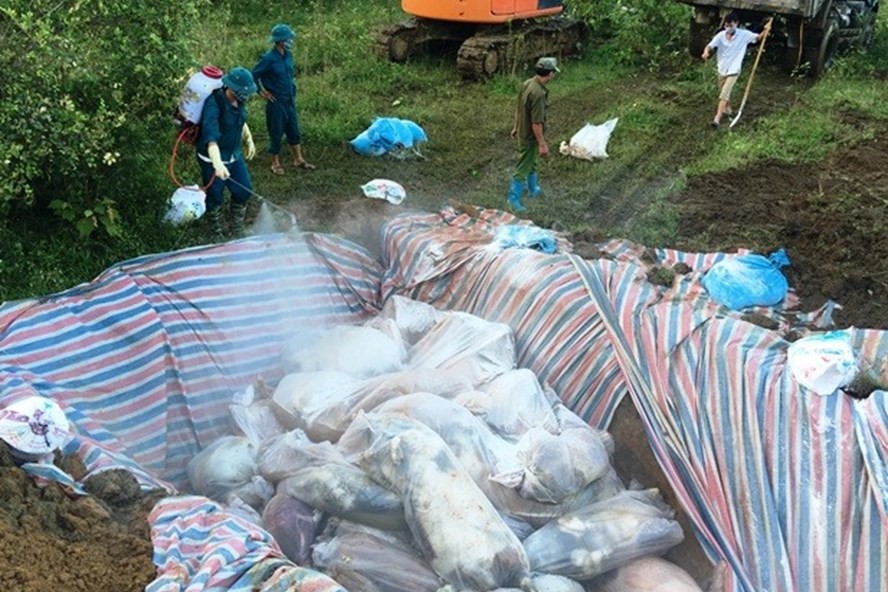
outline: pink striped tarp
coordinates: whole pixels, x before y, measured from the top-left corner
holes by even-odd
[[[147,587],[144,592],[347,592],[332,579],[317,571],[296,566],[286,560],[278,545],[269,533],[246,520],[229,513],[220,505],[206,498],[195,496],[180,496],[162,500],[156,505],[149,516],[154,546],[154,562],[158,569],[158,577]]]
[[[77,430],[70,448],[79,450],[92,470],[121,466],[132,470],[148,486],[183,484],[185,463],[195,452],[228,430],[226,413],[231,394],[261,376],[272,384],[281,376],[277,353],[285,336],[313,324],[360,322],[380,309],[384,298],[397,294],[509,324],[515,332],[519,362],[549,383],[570,407],[595,427],[607,428],[622,397],[629,393],[644,421],[653,450],[713,562],[723,559],[730,563],[729,589],[750,592],[886,590],[888,579],[888,505],[886,501],[888,400],[884,391],[858,402],[840,395],[819,398],[798,388],[786,369],[786,346],[780,332],[768,331],[711,302],[690,273],[667,288],[648,283],[644,267],[630,260],[584,261],[570,255],[568,243],[558,255],[490,247],[490,233],[514,217],[486,210],[478,219],[449,210],[440,215],[401,216],[384,227],[384,270],[359,247],[334,239],[306,234],[304,242],[285,236],[258,237],[228,244],[142,258],[117,265],[92,282],[57,295],[0,306],[0,403],[33,392],[58,400]],[[270,543],[251,545],[266,536],[213,509],[224,537],[210,540],[206,531],[188,522],[205,501],[186,500],[195,510],[157,511],[158,565],[178,590],[211,590],[260,581],[273,567],[280,583],[287,580]],[[876,365],[888,355],[888,336],[878,331],[851,331],[861,356]],[[687,254],[684,260],[707,262],[712,256]]]
[[[586,261],[569,254],[545,255],[529,250],[491,250],[478,229],[446,213],[438,217],[406,215],[391,221],[384,229],[384,253],[388,263],[383,283],[383,296],[402,295],[449,310],[462,310],[514,328],[520,366],[528,367],[555,389],[565,403],[595,427],[606,428],[619,401],[628,391],[645,424],[653,450],[713,564],[725,559],[731,567],[727,583],[730,590],[753,592],[869,592],[888,589],[888,488],[886,484],[886,415],[888,393],[880,390],[861,402],[839,393],[822,398],[800,388],[786,367],[787,343],[779,332],[756,326],[710,300],[693,273],[679,279],[669,288],[651,285],[636,257]],[[860,355],[874,364],[886,358],[888,335],[882,332],[851,330]],[[706,266],[717,260],[717,256],[660,252],[658,256]],[[602,245],[627,255],[626,245]],[[496,216],[486,215],[486,224],[496,224]]]

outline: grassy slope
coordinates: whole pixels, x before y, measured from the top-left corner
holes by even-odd
[[[598,234],[621,235],[647,243],[668,244],[676,227],[666,199],[690,175],[736,167],[763,157],[794,161],[815,161],[842,144],[852,143],[874,132],[872,126],[843,125],[844,114],[851,110],[872,118],[888,119],[888,108],[881,99],[887,84],[877,76],[856,76],[888,57],[884,32],[868,56],[848,56],[829,76],[815,85],[804,79],[786,77],[777,67],[778,55],[767,55],[759,70],[741,127],[731,133],[714,133],[706,127],[714,107],[713,64],[685,59],[678,70],[649,73],[611,63],[611,47],[592,47],[583,58],[569,63],[551,86],[550,143],[554,149],[588,121],[599,123],[611,117],[621,118],[609,147],[610,159],[591,163],[554,154],[540,172],[549,200],[534,204],[529,214],[537,223]],[[388,5],[372,2],[373,9],[340,4],[325,16],[305,15],[295,53],[300,67],[300,108],[308,153],[324,167],[314,174],[279,178],[268,175],[263,162],[253,167],[263,194],[280,203],[313,199],[324,205],[304,224],[334,231],[338,202],[359,195],[358,187],[372,177],[394,178],[406,187],[411,205],[429,210],[452,198],[485,206],[503,207],[508,175],[514,162],[514,147],[509,137],[515,88],[527,74],[500,78],[484,84],[464,84],[456,77],[452,54],[419,57],[406,65],[383,63],[367,55],[375,26],[402,17]],[[429,135],[425,162],[362,158],[349,151],[346,141],[364,129],[375,116],[396,116],[419,122]],[[262,137],[261,108],[254,110],[254,127]],[[267,25],[283,17],[266,13]],[[250,50],[262,50],[261,39]]]
[[[271,176],[261,153],[252,166],[256,192],[280,204],[309,203],[311,215],[299,221],[304,229],[334,230],[349,200],[361,196],[359,186],[372,178],[391,178],[407,187],[409,206],[431,210],[452,197],[482,206],[501,207],[515,154],[509,135],[515,89],[525,75],[498,78],[485,84],[463,84],[456,75],[453,55],[423,56],[403,66],[380,61],[370,55],[375,27],[404,17],[394,2],[302,1],[298,10],[246,0],[232,13],[215,4],[195,38],[199,61],[250,67],[266,47],[265,34],[275,22],[288,21],[299,33],[295,52],[299,75],[299,105],[307,156],[320,166],[313,174],[289,171],[286,177]],[[791,161],[815,161],[834,149],[873,134],[873,120],[888,120],[885,74],[888,52],[885,14],[876,46],[865,56],[848,56],[820,83],[785,77],[776,67],[777,56],[767,53],[756,79],[741,126],[735,132],[713,132],[707,127],[714,105],[712,64],[679,57],[680,66],[653,73],[614,64],[608,46],[591,47],[582,59],[569,62],[551,86],[550,142],[553,150],[588,121],[599,123],[612,116],[621,118],[609,146],[610,159],[592,163],[554,154],[540,172],[549,199],[534,203],[528,215],[540,224],[597,235],[621,235],[652,245],[669,244],[676,232],[675,213],[666,198],[690,175],[735,167],[763,157]],[[8,228],[2,237],[5,265],[0,265],[3,299],[48,293],[88,280],[113,262],[149,251],[171,250],[202,241],[200,229],[159,230],[151,219],[131,227],[128,237],[72,248],[67,235],[46,236],[39,221]],[[423,148],[426,161],[363,158],[351,152],[346,142],[367,127],[374,116],[398,116],[421,124],[431,140]],[[250,122],[260,148],[265,139],[262,105],[253,101]],[[871,123],[844,124],[848,111]],[[157,154],[158,175],[164,175],[165,153]]]

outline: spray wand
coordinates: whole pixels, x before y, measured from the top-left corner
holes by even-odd
[[[258,199],[261,205],[267,206],[268,208],[286,216],[289,221],[291,228],[297,226],[297,220],[294,213],[272,202],[268,199],[230,177],[225,181],[230,181],[239,187],[245,190]]]

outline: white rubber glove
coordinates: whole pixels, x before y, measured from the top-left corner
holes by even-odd
[[[244,124],[242,134],[242,139],[245,143],[245,151],[244,155],[246,160],[252,160],[256,153],[256,149],[251,132],[247,124]]]
[[[220,150],[217,144],[213,143],[210,143],[207,150],[209,156],[212,162],[215,172],[217,178],[224,180],[230,177],[230,173],[227,167],[222,162]]]

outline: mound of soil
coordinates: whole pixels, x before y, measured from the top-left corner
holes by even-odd
[[[676,246],[690,250],[729,251],[738,247],[752,248],[764,255],[777,248],[785,248],[791,262],[784,272],[801,299],[800,308],[805,311],[813,310],[829,299],[843,306],[833,317],[837,326],[888,329],[888,237],[884,226],[888,201],[888,140],[883,129],[875,138],[842,150],[815,164],[791,165],[776,161],[760,162],[746,168],[691,178],[685,189],[672,198],[680,210],[680,234],[684,241]]]
[[[134,592],[143,590],[155,577],[147,515],[164,492],[143,493],[129,472],[118,470],[105,472],[86,480],[89,496],[71,496],[54,482],[42,487],[14,463],[5,444],[0,441],[0,591],[41,592],[48,590],[64,590],[68,592]],[[84,475],[83,464],[74,457],[57,458],[56,464],[77,478]]]

